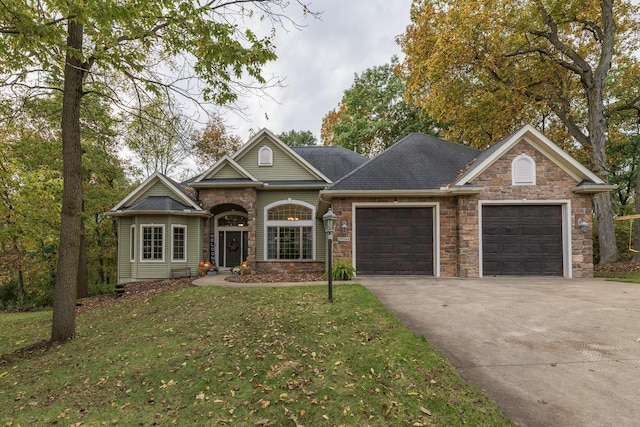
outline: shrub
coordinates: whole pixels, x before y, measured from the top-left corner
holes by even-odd
[[[352,280],[355,276],[356,270],[349,261],[340,259],[335,261],[334,262],[332,268],[332,274],[333,280]]]

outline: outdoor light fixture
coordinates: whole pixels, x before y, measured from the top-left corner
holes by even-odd
[[[322,218],[323,220],[325,231],[327,234],[327,257],[328,265],[327,269],[328,287],[328,298],[331,303],[333,299],[332,292],[332,255],[333,233],[335,229],[335,225],[337,220],[337,216],[333,212],[330,207],[326,214],[324,214]]]
[[[577,223],[578,227],[582,233],[586,233],[588,230],[588,223],[582,218],[580,218]]]
[[[341,225],[342,234],[345,235],[347,234],[348,230],[348,226],[346,222],[347,221],[343,221]]]

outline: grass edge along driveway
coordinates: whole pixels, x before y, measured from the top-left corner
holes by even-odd
[[[324,286],[230,288],[220,287],[193,287],[103,307],[78,316],[78,337],[63,345],[23,358],[7,358],[5,354],[49,336],[49,313],[4,314],[0,315],[0,353],[5,355],[0,364],[0,387],[1,427],[35,425],[225,425],[330,426],[349,425],[376,426],[399,425],[415,426],[438,425],[513,425],[480,391],[464,382],[449,362],[422,338],[406,329],[368,290],[357,284],[336,286],[334,303],[328,303]]]

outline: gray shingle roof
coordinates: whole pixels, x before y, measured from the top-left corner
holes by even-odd
[[[135,211],[181,211],[188,210],[195,211],[194,207],[183,205],[170,197],[164,196],[150,196],[135,204],[122,210]]]
[[[465,178],[465,176],[473,171],[474,167],[478,165],[488,158],[497,150],[503,145],[509,141],[516,132],[514,132],[496,143],[492,145],[480,153],[469,165],[466,171],[457,178],[460,179]]]
[[[332,181],[335,181],[341,178],[369,160],[368,158],[340,146],[308,146],[306,147],[292,147],[293,151],[295,152],[315,168]]]
[[[469,147],[445,141],[423,133],[412,133],[407,136],[379,155],[362,165],[327,188],[329,190],[399,190],[438,189],[450,183],[466,166],[470,162],[479,155],[480,151]]]

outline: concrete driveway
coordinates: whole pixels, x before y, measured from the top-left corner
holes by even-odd
[[[466,380],[482,390],[501,407],[507,417],[522,426],[640,426],[640,285],[611,282],[595,279],[490,278],[476,279],[444,279],[389,277],[359,277],[358,281],[372,291],[406,326],[426,337],[429,343],[445,354]]]

